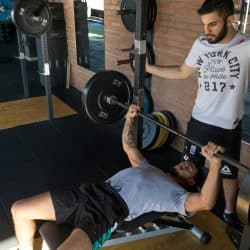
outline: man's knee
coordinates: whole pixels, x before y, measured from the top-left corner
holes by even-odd
[[[14,202],[11,207],[11,213],[13,218],[14,218],[22,216],[23,213],[24,215],[25,208],[24,210],[25,205],[25,201],[23,200],[18,200]]]

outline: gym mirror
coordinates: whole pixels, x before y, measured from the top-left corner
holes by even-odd
[[[104,0],[75,0],[74,3],[75,25],[76,35],[77,63],[80,65],[92,71],[97,72],[105,69],[104,50]]]

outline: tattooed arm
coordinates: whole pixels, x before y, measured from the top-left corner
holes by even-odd
[[[127,155],[130,162],[133,167],[138,166],[144,157],[138,149],[136,144],[136,140],[133,127],[134,119],[137,115],[138,107],[135,105],[130,105],[129,109],[126,115],[126,119],[123,130],[122,136],[122,140],[123,148]]]

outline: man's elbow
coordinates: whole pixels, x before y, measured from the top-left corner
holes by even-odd
[[[188,78],[192,75],[194,74],[192,72],[188,72],[180,70],[179,77],[180,80],[184,80]]]
[[[195,71],[195,69],[187,66],[188,65],[182,65],[181,67],[180,65],[179,72],[179,76],[181,80],[187,79],[188,78],[194,75]]]
[[[190,75],[180,74],[180,77],[179,75],[178,80],[184,80],[188,78],[189,76]]]

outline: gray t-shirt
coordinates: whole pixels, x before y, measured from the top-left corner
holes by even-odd
[[[186,215],[184,204],[186,198],[189,193],[183,188],[176,183],[173,179],[170,174],[165,173],[161,170],[151,165],[144,159],[138,167],[131,167],[120,171],[116,174],[107,180],[119,193],[127,205],[129,210],[129,214],[126,220],[128,221],[133,219],[145,213],[153,211],[160,212],[176,212],[181,214]]]

